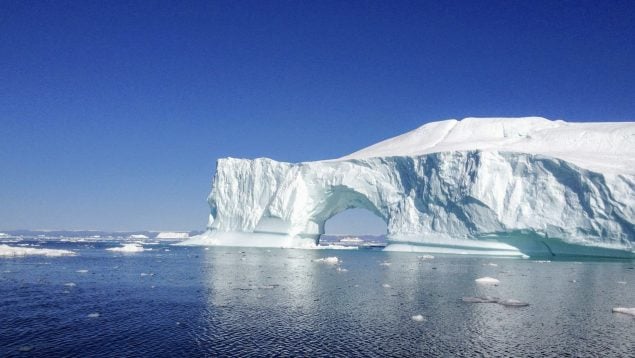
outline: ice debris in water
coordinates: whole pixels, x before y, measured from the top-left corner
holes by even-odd
[[[327,258],[323,258],[312,260],[315,262],[317,262],[332,265],[336,265],[340,263],[341,261],[336,257],[325,257]]]
[[[71,287],[75,287],[76,285],[76,284],[72,282],[67,282],[69,283],[65,283],[64,286]]]
[[[430,255],[426,255],[428,254],[424,255],[418,256],[418,259],[423,260],[427,260],[434,259],[434,256]]]
[[[472,303],[498,303],[500,299],[496,297],[487,296],[477,297],[467,296],[469,297],[463,297],[462,300],[463,302]]]
[[[100,317],[100,314],[96,312],[95,313],[91,313],[86,316],[89,318],[96,318]]]
[[[529,306],[529,303],[513,299],[507,299],[505,300],[501,300],[497,303],[499,304],[510,307],[522,307]]]
[[[491,263],[491,262],[485,265],[493,267],[498,267],[498,264],[494,263]]]
[[[143,252],[144,250],[143,246],[136,244],[126,244],[120,247],[115,247],[106,249],[106,250],[118,252],[124,252],[128,253],[139,252]]]
[[[476,283],[487,285],[497,285],[501,282],[499,280],[491,277],[483,277],[475,280]]]
[[[81,270],[76,270],[77,273],[88,273],[88,270],[86,269],[79,269]]]
[[[380,263],[380,266],[389,266],[392,264],[389,262],[383,261],[385,262]]]
[[[496,297],[488,296],[475,297],[471,296],[468,296],[461,299],[463,302],[472,303],[496,303],[504,306],[513,307],[524,307],[529,306],[529,303],[521,301],[514,299],[500,299]]]
[[[18,351],[23,352],[30,352],[32,349],[32,347],[27,345],[28,346],[22,346],[18,348]]]
[[[337,270],[339,272],[346,272],[349,270],[345,268],[338,267]]]
[[[624,285],[626,284],[626,281],[619,281],[616,283]]]
[[[382,287],[385,288],[391,288],[391,285],[387,284],[382,284]]]
[[[416,315],[415,315],[410,318],[413,320],[419,322],[421,322],[425,320],[423,316],[420,314]]]
[[[25,247],[15,247],[7,245],[2,244],[0,247],[0,257],[15,257],[35,255],[45,256],[49,257],[70,256],[76,255],[76,253],[72,251],[67,250],[51,249],[33,248]]]
[[[613,314],[614,313],[620,313],[628,315],[635,316],[635,308],[616,307],[612,309]]]

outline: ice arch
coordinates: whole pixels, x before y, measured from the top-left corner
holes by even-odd
[[[386,235],[387,231],[387,222],[375,214],[365,209],[355,208],[351,208],[343,211],[335,215],[326,221],[324,230],[326,235],[345,236],[351,236],[370,235],[375,236],[382,235]]]

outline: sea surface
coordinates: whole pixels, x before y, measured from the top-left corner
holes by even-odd
[[[635,357],[635,318],[611,312],[613,307],[635,307],[635,262],[631,260],[594,260],[542,261],[480,257],[440,256],[429,258],[419,254],[361,250],[306,250],[218,247],[179,247],[166,244],[146,245],[143,253],[117,253],[105,249],[120,245],[114,242],[19,242],[39,247],[76,251],[76,257],[44,257],[0,258],[0,356],[80,357],[169,356],[278,356],[365,357],[460,356],[469,357],[572,356]],[[495,303],[468,303],[462,297],[489,296],[526,302],[530,306],[510,307]],[[477,284],[474,279],[488,276],[500,280],[498,286]],[[318,260],[337,256],[337,265],[331,260]]]

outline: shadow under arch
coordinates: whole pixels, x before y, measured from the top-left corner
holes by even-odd
[[[349,209],[364,209],[380,218],[387,226],[388,222],[388,217],[371,202],[367,196],[347,186],[340,185],[329,188],[325,193],[324,199],[316,210],[311,220],[318,225],[319,235],[316,240],[316,243],[319,243],[319,237],[325,233],[325,225],[328,220],[337,215]]]

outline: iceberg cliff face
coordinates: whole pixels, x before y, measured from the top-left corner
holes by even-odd
[[[635,240],[635,123],[596,123],[578,124],[535,118],[515,119],[470,119],[433,122],[408,133],[377,144],[340,159],[292,164],[265,159],[219,159],[209,199],[211,210],[208,232],[191,243],[297,246],[314,244],[324,232],[325,221],[348,208],[364,208],[374,213],[387,223],[389,249],[420,251],[516,255],[525,254],[577,254],[632,256]],[[249,236],[227,233],[256,233]]]

